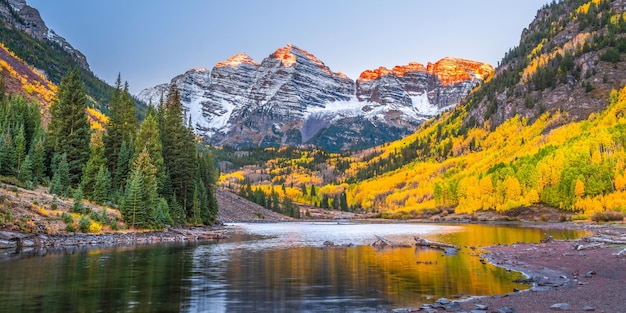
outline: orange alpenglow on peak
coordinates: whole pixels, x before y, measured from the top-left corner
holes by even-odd
[[[367,81],[374,80],[382,76],[384,76],[388,75],[393,72],[391,72],[388,68],[382,66],[377,69],[371,70],[366,70],[361,73],[359,77],[359,80]]]
[[[285,47],[277,49],[273,54],[274,58],[281,60],[282,64],[287,67],[291,66],[296,63],[296,57],[292,52],[292,48],[294,47],[290,44],[287,44]]]
[[[243,64],[260,65],[257,63],[245,53],[240,53],[227,59],[226,61],[217,63],[216,66],[217,67],[231,66],[234,67]]]
[[[480,62],[457,58],[446,57],[433,64],[429,62],[427,66],[427,72],[431,74],[437,75],[443,86],[445,86],[463,81],[470,80],[473,78],[484,80],[495,72],[495,68],[487,63]]]
[[[408,73],[421,72],[426,72],[437,76],[444,86],[475,78],[483,80],[493,74],[495,70],[490,64],[463,59],[446,57],[433,64],[429,62],[425,68],[423,64],[412,62],[407,65],[401,66],[396,66],[391,70],[384,67],[380,67],[374,70],[367,70],[361,73],[358,80],[365,81],[369,81],[377,79],[382,76],[393,74],[398,77],[402,77]]]
[[[334,73],[320,60],[308,51],[299,48],[291,44],[287,44],[285,47],[277,49],[272,56],[277,59],[281,60],[284,67],[289,67],[295,64],[297,60],[297,56],[293,53],[296,51],[300,54],[305,56],[310,61],[318,66],[324,71],[330,75],[334,75]],[[340,77],[346,76],[342,74],[341,73]]]

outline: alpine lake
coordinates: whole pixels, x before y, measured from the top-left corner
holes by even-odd
[[[518,225],[460,224],[456,225],[396,223],[308,222],[227,224],[231,238],[217,242],[127,247],[82,248],[24,253],[0,259],[0,312],[389,312],[396,308],[419,306],[424,303],[431,303],[443,296],[451,299],[509,293],[515,288],[522,290],[532,287],[516,281],[525,279],[524,275],[484,262],[482,247],[520,242],[539,242],[546,234],[558,239],[577,238],[586,234],[580,231],[524,227]],[[436,249],[411,246],[416,236],[461,247],[455,254]],[[370,246],[381,237],[395,244],[404,244],[410,247],[383,248]]]

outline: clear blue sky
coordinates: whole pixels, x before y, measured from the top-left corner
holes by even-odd
[[[305,1],[270,0],[256,1],[232,0],[228,1],[198,0],[27,0],[28,4],[38,9],[47,25],[85,54],[93,72],[109,83],[113,83],[119,71],[130,86],[131,92],[136,93],[145,88],[166,82],[190,68],[209,68],[235,54],[245,52],[258,62],[282,46],[291,43],[314,54],[334,71],[342,71],[355,80],[363,70],[386,66],[402,65],[412,61],[423,63],[434,62],[445,56],[461,57],[489,63],[495,66],[508,49],[518,44],[522,30],[533,20],[537,11],[549,0],[451,0],[429,1],[407,0],[327,0]]]

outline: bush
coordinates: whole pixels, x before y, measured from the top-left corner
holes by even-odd
[[[79,228],[81,232],[86,233],[88,232],[91,225],[91,221],[88,217],[82,216],[79,222]]]
[[[74,228],[73,224],[67,224],[65,230],[68,232],[75,232],[75,228]]]
[[[69,214],[65,212],[64,211],[61,217],[64,223],[69,224],[73,224],[74,222],[73,217]]]
[[[623,213],[619,212],[611,211],[608,211],[604,212],[598,212],[596,213],[591,217],[592,221],[599,222],[619,221],[623,221],[624,217]]]
[[[608,48],[605,53],[601,55],[600,59],[603,61],[605,61],[613,63],[619,63],[621,60],[620,54],[617,50],[612,48]]]
[[[573,222],[574,221],[578,221],[587,220],[590,218],[587,215],[583,214],[578,214],[580,215],[576,215],[572,217]]]
[[[100,223],[96,222],[92,222],[88,228],[88,232],[91,233],[100,233],[101,229],[102,229],[102,225]]]

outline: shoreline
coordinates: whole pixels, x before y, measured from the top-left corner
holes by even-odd
[[[616,256],[626,245],[600,244],[576,251],[576,247],[582,244],[591,245],[583,239],[574,240],[548,240],[542,243],[521,243],[484,247],[485,253],[482,257],[492,265],[523,273],[527,278],[524,282],[530,284],[530,288],[525,290],[511,290],[510,293],[454,300],[460,303],[458,312],[549,312],[552,306],[561,303],[567,304],[569,312],[587,312],[592,309],[596,312],[623,312],[626,307],[626,252]],[[134,247],[167,244],[181,244],[205,242],[215,242],[229,237],[228,228],[221,225],[209,227],[171,228],[161,231],[113,233],[95,235],[78,233],[54,235],[39,235],[0,231],[0,261],[8,261],[18,258],[45,254],[57,251],[66,253],[101,248]],[[623,224],[613,225],[605,225],[570,223],[536,223],[482,222],[482,224],[515,224],[525,227],[568,229],[586,231],[594,234],[609,233],[626,239],[626,229]],[[435,308],[436,304],[419,308],[395,309],[404,312],[444,312]],[[440,222],[439,224],[459,224],[452,222]],[[322,220],[326,222],[345,222],[343,221]],[[476,310],[487,306],[488,310]],[[316,222],[309,219],[301,222]]]
[[[493,265],[520,272],[527,277],[525,282],[532,285],[529,289],[518,291],[513,289],[510,293],[488,296],[471,298],[461,302],[461,309],[469,312],[478,308],[488,308],[489,312],[542,312],[557,311],[580,312],[624,312],[626,308],[626,253],[618,254],[625,246],[604,244],[579,250],[575,248],[585,243],[584,238],[573,240],[563,240],[538,243],[519,243],[511,245],[499,245],[484,248],[488,253],[487,260]],[[569,224],[563,228],[581,230],[593,230],[596,235],[602,232],[609,232],[626,237],[626,229],[601,225],[579,225]]]
[[[5,231],[0,231],[0,256],[12,255],[16,256],[22,253],[36,253],[37,251],[60,250],[75,248],[83,249],[146,245],[198,242],[215,242],[219,240],[230,238],[225,233],[225,228],[221,225],[217,226],[184,228],[170,228],[158,231],[106,233],[102,234],[74,233],[52,235],[42,234],[33,234]]]

